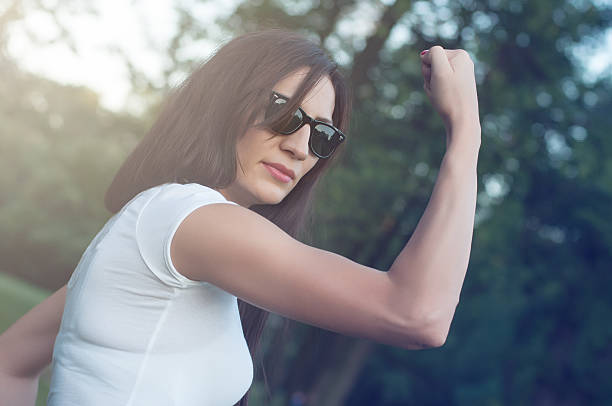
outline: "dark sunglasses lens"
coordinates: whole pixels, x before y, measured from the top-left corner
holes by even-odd
[[[303,116],[303,115],[299,109],[298,109],[284,126],[280,130],[279,132],[287,134],[289,134],[297,130],[300,125],[302,124]]]
[[[267,119],[269,118],[280,111],[283,107],[286,102],[286,100],[280,98],[276,98],[276,99],[270,101],[270,102],[266,109],[264,118]]]
[[[294,113],[289,119],[285,120],[273,125],[272,129],[283,134],[289,134],[297,130],[301,124],[303,119],[303,114],[298,108]],[[287,101],[281,98],[277,98],[270,103],[266,110],[265,115],[265,119],[269,118],[280,111],[284,106]]]
[[[311,141],[310,139],[312,149],[318,154],[322,156],[322,157],[326,157],[332,154],[336,146],[336,139],[334,138],[336,131],[332,127],[322,124],[318,124],[314,126],[312,134]]]

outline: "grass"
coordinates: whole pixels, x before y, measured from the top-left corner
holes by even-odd
[[[31,309],[40,303],[54,292],[39,288],[29,283],[4,273],[0,273],[0,332],[3,332],[11,325]],[[39,380],[39,385],[36,406],[45,406],[49,389],[50,377],[50,365],[43,372]]]

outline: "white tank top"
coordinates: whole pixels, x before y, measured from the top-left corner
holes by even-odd
[[[181,221],[196,208],[211,203],[237,204],[225,199],[220,192],[196,183],[188,184],[166,183],[141,192],[110,218],[86,249],[68,283],[65,307],[58,335],[54,344],[48,406],[173,406],[232,405],[239,401],[252,384],[253,364],[243,332],[236,297],[210,283],[190,280],[176,270],[170,259],[170,242]]]

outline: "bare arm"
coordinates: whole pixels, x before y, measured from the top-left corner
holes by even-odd
[[[29,311],[0,335],[0,405],[25,406],[34,406],[38,395],[39,376],[51,362],[54,343],[59,329],[63,313],[66,295],[66,287],[65,285]]]
[[[32,378],[37,380],[40,374],[51,362],[54,344],[58,333],[63,313],[66,296],[66,285],[59,289],[25,314],[0,335],[0,373],[6,374],[19,378]]]
[[[394,284],[406,293],[399,297],[396,306],[403,308],[422,306],[429,311],[433,324],[440,328],[438,337],[440,345],[445,342],[459,297],[469,261],[473,230],[477,192],[477,157],[480,144],[463,142],[449,143],[438,174],[437,180],[428,205],[411,238],[392,265],[388,273]],[[456,139],[477,139],[480,131],[479,125],[454,130],[463,134],[454,134]]]
[[[207,281],[256,306],[292,319],[344,334],[361,337],[407,349],[422,349],[443,345],[463,278],[458,274],[467,263],[473,223],[476,188],[476,149],[448,147],[430,203],[414,235],[399,256],[388,273],[357,263],[337,254],[306,245],[292,238],[266,219],[242,207],[226,204],[213,204],[200,207],[185,218],[175,233],[171,246],[172,262],[178,271],[191,279]]]
[[[34,377],[16,377],[0,371],[0,405],[21,406],[34,406],[37,398],[38,393],[39,379]]]
[[[253,305],[298,321],[347,335],[361,337],[408,349],[429,349],[432,338],[421,327],[422,315],[401,313],[391,308],[395,288],[385,272],[362,265],[340,255],[304,244],[294,239],[267,219],[243,207],[224,203],[215,203],[198,208],[188,215],[178,227],[170,246],[171,262],[179,272],[191,279],[207,281]]]

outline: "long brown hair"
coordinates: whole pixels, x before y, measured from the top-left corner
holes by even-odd
[[[277,28],[245,34],[232,39],[199,65],[180,85],[170,91],[156,120],[149,131],[122,164],[105,195],[105,206],[114,213],[141,191],[168,182],[183,183],[197,183],[216,189],[228,187],[235,179],[237,170],[236,143],[245,133],[265,107],[273,86],[284,77],[304,67],[309,69],[300,86],[285,107],[285,113],[294,111],[306,95],[324,75],[330,76],[335,92],[335,102],[332,120],[335,126],[347,134],[351,105],[350,91],[336,64],[319,45],[294,32]],[[315,165],[280,203],[273,205],[254,205],[248,208],[267,218],[294,238],[310,241],[314,192],[320,178],[344,151],[345,140],[329,159],[319,159]],[[242,325],[251,355],[254,359],[269,312],[238,299]],[[238,405],[246,406],[248,402],[248,390]],[[265,127],[271,123],[264,121],[257,126]]]

